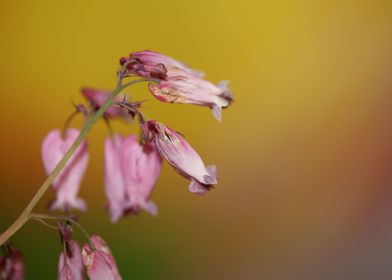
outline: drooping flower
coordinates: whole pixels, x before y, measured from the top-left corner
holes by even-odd
[[[89,156],[86,141],[83,141],[54,181],[53,181],[52,185],[56,193],[56,197],[50,206],[50,210],[58,209],[67,211],[71,208],[76,208],[83,211],[86,210],[86,203],[81,199],[77,197],[81,182],[87,167]],[[48,175],[53,171],[56,166],[60,161],[71,146],[80,133],[78,129],[70,128],[72,129],[67,129],[63,136],[58,129],[50,131],[45,138],[42,145],[42,157],[45,170]]]
[[[135,75],[147,78],[154,78],[159,80],[159,84],[151,83],[149,87],[150,92],[159,100],[163,102],[172,103],[192,104],[202,106],[206,106],[211,108],[214,116],[218,121],[221,121],[221,109],[227,107],[232,103],[234,99],[233,95],[227,86],[227,81],[223,81],[216,85],[204,79],[204,74],[188,67],[174,59],[158,53],[149,50],[140,52],[133,52],[128,57],[120,59],[120,64],[124,67],[122,77]]]
[[[9,248],[8,251],[5,256],[0,256],[0,279],[11,280],[23,280],[24,278],[24,262],[23,257],[20,251],[14,248]]]
[[[208,81],[188,74],[182,71],[175,70],[172,74],[166,81],[162,81],[158,84],[152,83],[149,84],[149,90],[157,99],[163,102],[171,103],[192,104],[202,106],[206,106],[211,108],[214,116],[218,121],[221,121],[221,112],[222,108],[228,107],[234,99],[232,94],[227,85],[227,81],[222,81],[217,86]]]
[[[200,71],[194,70],[188,67],[184,64],[172,58],[156,52],[148,50],[137,52],[132,52],[128,57],[124,57],[120,59],[120,63],[123,67],[126,63],[126,68],[130,73],[135,74],[142,77],[149,78],[156,78],[164,80],[169,76],[171,76],[171,71],[177,69],[181,70],[194,76],[202,78],[205,75]]]
[[[162,160],[155,147],[151,143],[139,144],[134,134],[124,138],[117,134],[111,138],[107,138],[105,144],[105,189],[108,200],[108,207],[112,222],[115,222],[127,213],[139,213],[142,209],[149,212],[153,215],[157,215],[157,209],[154,203],[150,199],[152,190],[160,173],[162,164]]]
[[[144,123],[143,128],[146,139],[154,142],[161,155],[183,176],[191,180],[189,187],[190,192],[202,195],[209,191],[213,185],[217,184],[216,167],[213,165],[206,167],[198,154],[180,134],[165,125],[154,120],[151,120]]]
[[[102,106],[110,95],[110,92],[108,91],[93,88],[85,87],[81,89],[81,91],[82,95],[89,101],[91,105],[94,109],[96,111]],[[105,110],[104,116],[108,118],[115,117],[124,117],[125,115],[124,111],[119,107],[118,107],[111,105],[111,107],[110,105],[106,111]],[[113,102],[121,102],[123,101],[123,97],[118,95],[119,96],[114,97]]]
[[[58,280],[80,280],[84,279],[83,276],[83,264],[80,246],[74,240],[70,240],[67,244],[67,248],[66,253],[62,252],[60,255],[58,269]]]
[[[87,270],[87,274],[91,280],[121,280],[121,277],[118,271],[116,263],[109,248],[105,242],[101,237],[95,235],[90,238],[96,250],[92,249],[89,244],[84,244],[82,251],[82,256],[83,262]]]

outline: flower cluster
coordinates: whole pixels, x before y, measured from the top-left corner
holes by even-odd
[[[72,240],[72,229],[70,225],[59,222],[58,225],[63,248],[63,252],[60,253],[58,268],[58,280],[80,280],[84,279],[84,272],[86,271],[90,279],[95,280],[121,280],[121,277],[118,271],[116,263],[109,248],[105,242],[101,237],[94,235],[89,238],[89,243],[84,244],[82,250],[76,240]]]
[[[139,213],[142,209],[153,215],[157,215],[157,207],[150,199],[153,188],[159,176],[164,158],[180,174],[190,180],[189,191],[196,194],[204,194],[217,184],[216,166],[206,166],[201,158],[182,135],[164,124],[154,120],[147,119],[140,111],[141,102],[128,102],[126,97],[116,96],[111,105],[105,112],[103,116],[106,120],[117,118],[138,117],[142,133],[139,139],[134,135],[122,136],[118,134],[112,134],[105,140],[104,184],[108,202],[107,206],[112,222],[116,222],[127,213]],[[187,103],[211,107],[216,118],[221,120],[221,109],[230,105],[233,100],[233,96],[227,87],[227,82],[222,82],[217,86],[208,81],[203,79],[204,73],[192,69],[170,57],[152,51],[132,52],[128,57],[121,58],[118,76],[120,85],[126,77],[141,77],[149,80],[148,89],[159,101],[177,103]],[[56,196],[49,209],[69,210],[73,208],[85,211],[86,205],[77,195],[88,161],[88,154],[87,143],[83,141],[63,170],[53,183],[53,187],[56,192]],[[42,156],[46,172],[50,174],[80,133],[77,129],[72,128],[64,131],[53,130],[46,136],[42,146]],[[110,95],[108,91],[91,88],[81,88],[82,95],[88,100],[91,110],[95,112],[101,108]]]
[[[144,77],[156,78],[160,80],[159,84],[149,83],[149,90],[157,99],[163,102],[172,103],[192,104],[209,107],[212,109],[214,117],[221,122],[221,109],[229,106],[234,99],[233,95],[227,86],[227,81],[222,81],[217,86],[204,79],[204,73],[191,69],[182,63],[175,60],[174,59],[152,51],[145,51],[141,52],[133,52],[127,57],[120,58],[120,63],[123,67],[119,74],[121,78],[133,75]]]
[[[31,213],[34,207],[47,189],[51,185],[55,192],[55,197],[49,205],[49,210],[59,210],[69,214],[73,208],[84,212],[87,208],[86,202],[78,196],[80,187],[89,162],[89,150],[85,138],[91,128],[101,116],[109,126],[111,119],[118,118],[128,121],[138,119],[141,132],[139,136],[132,134],[123,136],[111,131],[104,143],[104,187],[107,198],[107,206],[111,221],[116,222],[127,214],[137,214],[144,210],[154,216],[158,214],[157,206],[151,200],[151,194],[161,172],[163,162],[167,161],[178,173],[191,181],[188,188],[191,193],[202,195],[211,190],[218,183],[215,165],[206,166],[200,156],[185,139],[183,135],[164,124],[145,116],[141,110],[143,101],[130,102],[127,97],[118,95],[126,87],[138,82],[149,82],[148,89],[158,100],[167,103],[176,103],[191,104],[210,107],[216,120],[221,121],[221,109],[229,106],[234,100],[225,80],[216,85],[204,79],[204,73],[192,69],[172,58],[152,51],[132,52],[128,57],[121,58],[117,78],[118,85],[112,92],[91,88],[82,88],[81,93],[89,103],[87,107],[80,104],[75,106],[76,110],[67,120],[62,130],[54,129],[45,136],[41,149],[43,165],[48,177],[19,219],[4,233],[0,237],[0,241],[5,253],[0,258],[0,279],[13,280],[24,280],[24,267],[23,258],[20,252],[5,242],[29,219],[37,220],[47,226],[58,229],[63,249],[60,254],[58,269],[58,280],[83,280],[86,273],[91,280],[122,280],[113,256],[105,241],[97,235],[90,236],[73,216],[59,216]],[[84,234],[88,242],[81,247],[72,237],[72,225],[76,225]],[[83,129],[70,128],[70,124],[76,113],[83,113],[86,119]],[[57,227],[44,220],[57,220]],[[124,82],[130,78],[135,78],[130,81]]]

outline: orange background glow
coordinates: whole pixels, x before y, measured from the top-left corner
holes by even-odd
[[[146,99],[144,113],[183,133],[207,164],[215,163],[218,167],[219,183],[214,190],[201,198],[187,192],[188,181],[177,174],[166,164],[152,197],[159,207],[159,216],[154,218],[145,213],[124,219],[112,225],[104,208],[103,175],[103,142],[108,132],[103,122],[99,122],[88,138],[91,160],[79,194],[88,202],[89,212],[80,215],[82,223],[89,232],[99,234],[109,243],[124,279],[310,279],[323,280],[392,279],[392,2],[387,0],[300,1],[212,0],[186,1],[18,1],[2,0],[0,4],[0,125],[1,129],[0,162],[0,230],[5,229],[18,215],[45,178],[40,156],[41,141],[49,130],[61,127],[72,110],[71,102],[84,102],[78,91],[83,86],[113,89],[119,58],[137,50],[151,49],[171,56],[205,72],[210,81],[228,80],[237,100],[232,107],[223,111],[223,123],[216,123],[209,109],[185,105],[163,104],[153,98],[144,85],[137,85],[127,91],[134,100]],[[61,248],[57,232],[34,222],[30,222],[11,239],[25,254],[27,279],[54,279]],[[116,121],[112,126],[122,134],[137,133],[138,128]],[[53,193],[49,191],[35,210],[43,213]],[[73,124],[79,128],[83,122],[79,117]],[[76,230],[75,237],[83,243],[83,238]]]

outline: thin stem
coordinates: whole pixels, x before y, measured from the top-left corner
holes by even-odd
[[[34,217],[30,217],[34,220],[37,221],[46,226],[52,229],[57,230],[58,230],[58,228],[46,222],[40,218]]]
[[[66,137],[66,132],[71,123],[73,119],[79,112],[78,110],[77,110],[72,113],[71,114],[66,120],[64,124],[63,129],[61,135],[61,136],[64,140]]]
[[[95,247],[90,238],[90,236],[88,233],[80,223],[73,219],[65,216],[58,215],[38,214],[32,213],[28,216],[30,216],[30,218],[39,219],[61,220],[67,221],[73,224],[79,228],[79,229],[83,234],[89,243],[90,246],[92,250],[95,250]]]
[[[64,167],[79,146],[86,137],[89,132],[94,125],[97,121],[111,104],[114,97],[125,88],[131,85],[141,82],[146,82],[148,81],[157,82],[157,80],[151,79],[139,79],[128,82],[122,85],[118,85],[112,92],[105,102],[97,112],[89,118],[81,132],[77,138],[61,160],[40,187],[26,207],[20,215],[9,228],[6,229],[0,236],[0,246],[3,244],[16,232],[27,222],[33,209],[48,189],[52,183]]]
[[[139,120],[140,123],[144,123],[145,121],[150,119],[149,117],[139,110],[138,109],[127,104],[125,104],[121,102],[114,102],[113,104],[120,107],[125,108],[131,112],[135,113],[138,116]]]

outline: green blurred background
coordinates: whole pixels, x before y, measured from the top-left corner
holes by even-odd
[[[71,102],[82,102],[79,92],[81,85],[113,89],[119,58],[132,51],[150,49],[165,53],[207,73],[207,78],[214,82],[229,79],[237,102],[223,113],[223,124],[216,123],[209,109],[184,105],[163,104],[152,98],[143,84],[130,89],[133,99],[147,99],[144,112],[183,133],[208,164],[216,163],[220,177],[219,186],[202,198],[187,192],[188,181],[179,176],[166,164],[153,195],[161,213],[156,219],[146,214],[126,218],[117,224],[111,224],[104,208],[105,199],[102,182],[103,166],[103,142],[108,132],[101,121],[89,136],[90,164],[80,194],[88,203],[89,211],[81,216],[81,221],[90,232],[100,234],[110,244],[124,279],[379,279],[392,278],[392,12],[392,1],[384,1],[261,1],[251,0],[235,1],[213,0],[185,1],[5,1],[0,1],[0,125],[1,129],[0,162],[0,229],[5,229],[18,215],[45,178],[40,157],[40,143],[49,130],[60,127],[72,110]],[[11,239],[25,254],[27,279],[55,279],[60,245],[56,232],[31,221]],[[137,132],[137,128],[115,121],[114,128],[123,134]],[[36,209],[43,213],[53,194],[50,190]],[[73,123],[80,127],[81,119]],[[84,241],[78,232],[75,237]]]

